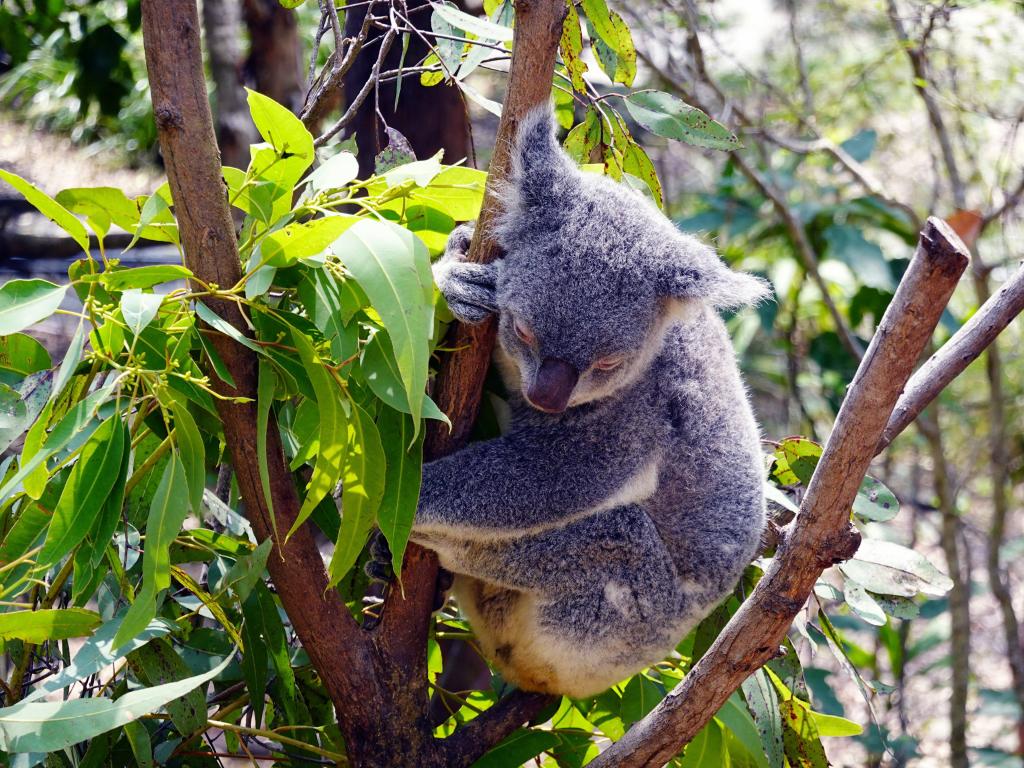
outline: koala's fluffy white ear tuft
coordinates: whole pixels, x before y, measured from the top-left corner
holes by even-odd
[[[660,277],[660,291],[663,295],[680,299],[699,299],[716,308],[727,309],[756,304],[772,296],[772,286],[764,279],[728,268],[711,248],[686,235],[680,237],[669,257],[663,263]]]

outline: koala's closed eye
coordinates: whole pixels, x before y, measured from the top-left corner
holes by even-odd
[[[607,355],[599,358],[593,363],[593,368],[599,371],[611,371],[619,367],[625,361],[626,357],[625,353]]]

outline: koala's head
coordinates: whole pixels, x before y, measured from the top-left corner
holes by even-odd
[[[679,231],[657,208],[638,193],[603,176],[581,172],[557,144],[551,109],[538,107],[523,120],[513,152],[513,174],[504,195],[505,211],[498,221],[497,238],[505,254],[497,265],[496,302],[500,313],[499,342],[507,362],[514,364],[524,398],[535,408],[553,413],[607,396],[639,379],[661,349],[665,331],[673,322],[700,314],[704,306],[723,308],[753,303],[767,295],[767,285],[758,278],[729,270],[710,247]]]

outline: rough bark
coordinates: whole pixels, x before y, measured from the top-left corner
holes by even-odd
[[[563,0],[520,0],[516,6],[516,25],[508,88],[489,172],[485,200],[468,258],[480,262],[492,261],[498,249],[489,235],[501,201],[493,190],[509,176],[511,160],[510,148],[521,118],[533,107],[546,102],[550,97],[555,59],[566,7]],[[426,460],[438,459],[464,446],[478,414],[483,384],[494,343],[495,325],[491,321],[478,326],[454,325],[444,346],[456,350],[445,357],[435,381],[433,398],[452,421],[451,432],[438,422],[429,423],[424,448]],[[405,654],[422,653],[426,630],[421,621],[428,613],[437,577],[437,561],[433,553],[410,544],[402,571],[404,590],[390,589],[385,604],[379,633],[390,638],[387,642]],[[507,733],[543,707],[547,698],[518,693],[474,728],[491,727],[487,740],[499,732]],[[481,740],[459,735],[450,745],[452,765],[477,749]]]
[[[849,510],[892,409],[968,261],[966,249],[945,223],[933,218],[926,223],[914,257],[855,375],[795,520],[783,530],[783,539],[765,575],[707,652],[676,689],[648,715],[590,764],[593,768],[661,766],[673,757],[711,718],[748,675],[774,656],[795,615],[802,607],[823,569],[855,554],[860,536],[849,524]]]
[[[204,36],[210,69],[215,86],[215,103],[216,133],[223,164],[244,169],[249,162],[249,145],[257,140],[258,135],[250,117],[242,81],[242,58],[239,43],[242,33],[239,0],[202,0],[202,13]]]
[[[199,42],[199,20],[194,0],[144,0],[142,6],[144,39],[153,106],[187,266],[206,283],[231,287],[242,276],[205,86]],[[294,629],[329,691],[354,762],[359,765],[361,744],[371,744],[385,705],[372,675],[379,664],[374,649],[348,612],[335,590],[329,590],[323,561],[308,527],[303,527],[286,544],[277,538],[267,564],[271,577]],[[273,527],[257,470],[256,411],[257,362],[253,353],[219,333],[210,337],[237,385],[233,390],[220,382],[223,394],[250,398],[250,403],[216,402],[247,516],[259,541],[273,537]],[[278,531],[288,531],[299,510],[299,499],[281,447],[278,429],[271,416],[267,434],[267,463]],[[218,314],[244,333],[247,327],[237,302],[211,298],[208,305]]]
[[[286,543],[276,538],[267,567],[290,621],[332,699],[352,766],[458,768],[471,763],[545,705],[546,697],[523,694],[507,698],[448,741],[435,741],[427,715],[425,644],[436,575],[436,562],[430,553],[411,546],[406,559],[404,591],[394,590],[384,609],[384,619],[374,633],[360,629],[334,590],[329,590],[322,558],[307,527],[300,528]],[[198,14],[194,0],[144,0],[142,8],[145,46],[155,114],[187,265],[204,282],[221,286],[236,285],[241,271],[202,70]],[[209,335],[237,385],[234,390],[221,383],[223,394],[251,399],[248,403],[218,402],[219,413],[246,512],[258,539],[272,538],[274,529],[263,495],[255,452],[257,362],[252,352],[219,333]],[[524,53],[511,73],[509,104],[500,134],[507,144],[524,109],[548,99],[563,7],[562,0],[521,3],[516,38]],[[271,416],[267,437],[268,468],[278,531],[287,531],[296,517],[300,502],[282,451],[277,426]],[[212,309],[242,332],[248,328],[238,303],[223,298],[208,300]],[[451,400],[440,400],[458,423],[472,422],[477,410],[452,411]],[[486,356],[475,378],[459,372],[465,381],[481,383]]]

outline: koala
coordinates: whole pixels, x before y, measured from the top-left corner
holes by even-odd
[[[513,170],[496,232],[504,257],[486,266],[465,261],[473,224],[456,228],[433,274],[453,314],[464,323],[479,323],[493,313],[499,318],[496,360],[511,396],[508,432],[426,465],[411,539],[436,552],[443,567],[455,574],[454,592],[486,655],[508,681],[525,690],[582,697],[595,694],[661,660],[731,590],[759,548],[765,519],[759,434],[724,325],[715,310],[758,302],[769,293],[763,280],[727,269],[710,247],[681,232],[653,205],[634,191],[606,177],[581,172],[557,144],[552,111],[545,106],[523,119],[513,150]]]

